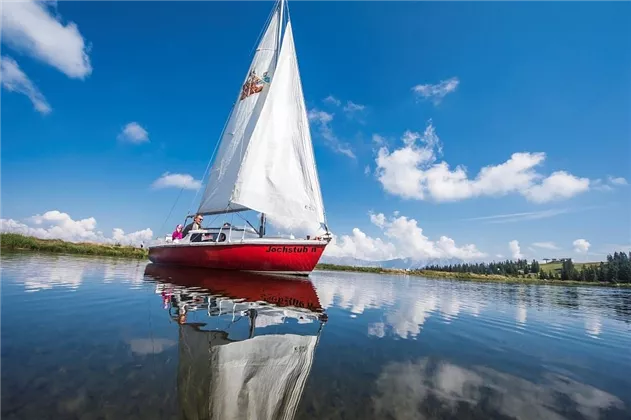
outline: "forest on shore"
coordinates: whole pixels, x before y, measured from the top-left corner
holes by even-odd
[[[468,263],[442,266],[432,265],[423,268],[429,271],[453,273],[469,273],[481,275],[498,275],[510,277],[537,278],[541,280],[553,280],[610,283],[631,283],[631,252],[615,252],[608,255],[606,261],[593,263],[574,263],[571,258],[566,258],[556,262],[545,264],[540,264],[535,260],[529,261],[525,259],[511,260],[501,262],[466,264]]]

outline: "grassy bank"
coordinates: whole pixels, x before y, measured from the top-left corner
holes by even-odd
[[[41,239],[33,237],[10,233],[0,233],[0,247],[2,250],[15,251],[25,250],[32,251],[86,255],[119,257],[143,259],[147,257],[147,253],[146,249],[135,248],[130,246],[112,245],[89,243],[75,243],[54,239]]]
[[[524,276],[522,277],[514,277],[490,274],[490,275],[470,273],[450,272],[427,270],[413,270],[391,269],[375,267],[365,267],[341,266],[330,264],[319,264],[315,269],[322,270],[385,274],[392,274],[399,275],[404,274],[409,275],[440,279],[450,279],[474,281],[495,282],[526,284],[559,285],[574,286],[590,286],[631,287],[631,284],[617,283],[608,283],[554,280],[541,280],[535,277]]]

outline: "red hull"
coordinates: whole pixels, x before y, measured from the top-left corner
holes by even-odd
[[[243,272],[225,271],[212,271],[198,268],[186,267],[173,267],[150,264],[145,269],[145,275],[152,277],[160,281],[184,287],[201,287],[215,294],[234,299],[243,299],[248,302],[258,302],[262,301],[282,307],[290,306],[306,309],[317,312],[321,312],[322,308],[312,283],[306,279],[290,279],[277,276],[263,275]]]
[[[275,243],[271,241],[258,243],[196,244],[158,246],[149,248],[149,260],[155,263],[208,268],[226,270],[238,270],[307,275],[315,268],[326,246],[326,243],[310,241],[280,241]]]

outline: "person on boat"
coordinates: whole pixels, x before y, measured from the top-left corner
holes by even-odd
[[[172,240],[181,240],[183,237],[183,232],[182,234],[183,226],[182,224],[178,224],[176,227],[175,231],[172,234]]]
[[[202,230],[203,215],[197,213],[194,218],[192,223],[188,224],[184,229],[181,236],[186,237],[191,230]],[[190,242],[199,242],[202,238],[202,234],[198,233],[191,235]]]
[[[203,217],[201,214],[197,214],[194,218],[192,222],[185,227],[182,233],[183,237],[187,236],[190,231],[193,230],[197,230],[201,229],[201,225],[203,221]]]

